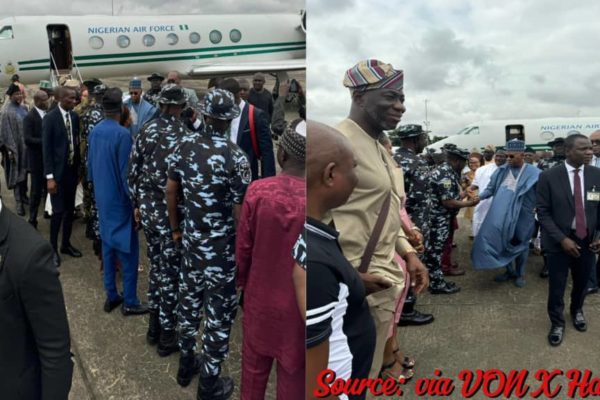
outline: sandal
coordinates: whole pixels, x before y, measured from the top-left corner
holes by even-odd
[[[398,360],[394,360],[391,364],[383,365],[379,375],[383,379],[387,379],[391,378],[397,381],[401,384],[408,382],[413,377],[415,372],[412,368],[408,368],[402,365],[402,369],[401,374],[395,375],[390,371],[396,364],[400,364]]]
[[[414,368],[416,361],[413,357],[406,356],[402,357],[399,352],[400,350],[401,349],[397,349],[393,351],[393,353],[397,361],[405,368],[410,369]]]

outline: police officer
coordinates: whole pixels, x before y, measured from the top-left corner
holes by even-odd
[[[99,81],[85,81],[96,83],[89,88],[91,95],[91,99],[88,107],[80,119],[81,129],[81,148],[83,161],[81,166],[84,179],[83,190],[83,207],[84,217],[86,221],[86,229],[85,233],[87,238],[93,241],[93,245],[94,253],[99,256],[102,254],[98,215],[94,196],[93,185],[91,181],[87,181],[87,166],[88,144],[88,138],[94,127],[104,119],[104,111],[102,105],[102,99],[107,87]]]
[[[189,132],[179,117],[186,104],[186,98],[182,89],[174,84],[168,84],[162,89],[158,102],[161,108],[160,116],[146,124],[140,131],[136,139],[130,160],[129,185],[135,207],[139,209],[137,217],[141,220],[147,243],[147,252],[150,263],[148,296],[150,313],[147,341],[151,344],[158,343],[157,352],[162,358],[178,350],[176,331],[176,308],[178,300],[178,289],[180,265],[180,251],[171,239],[171,230],[169,225],[165,195],[167,180],[168,159],[181,139]]]
[[[189,383],[190,375],[200,371],[197,399],[228,399],[232,393],[234,385],[231,377],[219,377],[222,363],[228,353],[229,339],[232,324],[236,314],[237,300],[235,285],[235,221],[239,216],[245,191],[251,180],[250,165],[244,152],[229,140],[227,133],[232,120],[240,114],[240,109],[235,103],[233,93],[220,89],[213,89],[207,93],[200,105],[200,110],[205,119],[204,132],[191,134],[182,140],[170,162],[167,189],[167,201],[173,241],[182,243],[184,250],[184,261],[181,268],[180,303],[178,316],[181,354],[177,380],[179,384],[183,378]],[[195,356],[196,339],[202,309],[206,318],[202,340],[202,352],[200,357]],[[182,233],[180,226],[181,217],[177,211],[177,195],[183,193],[184,213],[185,219]]]
[[[426,253],[426,265],[434,267],[434,272],[430,279],[429,291],[433,294],[452,294],[457,292],[461,289],[454,282],[446,281],[441,270],[441,259],[445,242],[449,237],[452,219],[456,216],[460,208],[475,206],[479,201],[477,197],[473,200],[463,201],[464,195],[461,196],[460,177],[461,172],[464,168],[469,157],[469,152],[452,144],[444,145],[447,160],[432,171],[431,178],[432,189],[433,193],[430,218],[430,231],[428,244],[431,250]]]
[[[564,163],[565,159],[566,159],[564,145],[564,138],[556,138],[556,139],[547,143],[548,146],[552,148],[553,153],[552,157],[542,159],[538,164],[538,168],[543,171],[551,168],[561,163]]]
[[[428,143],[428,132],[423,130],[421,125],[411,124],[399,127],[394,133],[401,139],[401,146],[394,155],[394,159],[403,170],[405,191],[407,196],[405,208],[416,228],[422,232],[425,252],[429,251],[429,210],[431,206],[432,188],[430,183],[431,175],[431,169],[425,159],[418,156]],[[403,309],[399,325],[422,325],[432,322],[434,318],[432,314],[424,314],[415,309],[416,297],[410,288]],[[435,274],[435,268],[440,269],[439,264],[432,266],[428,265],[430,281]]]
[[[150,89],[144,93],[143,98],[145,100],[155,107],[158,107],[158,103],[157,101],[160,96],[161,88],[162,81],[166,78],[158,73],[152,73],[147,79],[151,85]]]

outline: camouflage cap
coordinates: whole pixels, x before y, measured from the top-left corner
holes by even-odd
[[[181,87],[175,84],[166,84],[161,90],[157,102],[160,104],[168,104],[181,105],[187,102],[187,98],[184,91]]]
[[[469,151],[465,149],[461,148],[459,148],[454,144],[446,143],[442,148],[443,151],[447,154],[451,154],[464,159],[464,160],[468,160],[470,155]]]
[[[107,89],[107,86],[104,84],[97,84],[92,90],[92,94],[97,95],[101,95],[105,93]]]
[[[234,96],[231,92],[221,89],[212,89],[204,97],[200,105],[200,110],[203,114],[216,119],[225,120],[231,120],[239,116],[240,112],[240,108],[235,102]]]
[[[394,132],[400,139],[406,139],[421,136],[419,135],[423,134],[430,132],[423,130],[422,126],[417,124],[406,124],[408,125],[403,125],[397,128]]]

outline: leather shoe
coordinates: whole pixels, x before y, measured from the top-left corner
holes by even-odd
[[[455,283],[446,281],[444,281],[440,284],[432,286],[431,283],[428,289],[431,294],[452,294],[456,293],[460,291],[460,287],[458,287]]]
[[[37,230],[38,225],[38,221],[36,220],[29,220],[28,222],[33,228]]]
[[[575,329],[581,332],[585,332],[587,329],[587,323],[582,310],[578,310],[573,314],[572,312],[572,319]]]
[[[552,326],[548,335],[548,340],[551,346],[557,346],[561,344],[563,339],[564,331],[564,327],[562,326]]]
[[[431,314],[422,313],[417,310],[412,311],[414,312],[408,313],[402,313],[399,323],[398,321],[398,326],[404,326],[415,325],[415,326],[428,324],[434,321],[434,316]]]
[[[53,259],[54,265],[56,268],[60,267],[61,263],[61,261],[60,257],[57,252],[54,252]]]
[[[123,315],[125,316],[136,315],[140,315],[145,314],[149,312],[148,306],[142,303],[134,306],[129,306],[123,305],[121,310]]]
[[[17,206],[17,214],[20,216],[25,216],[26,214],[25,209],[23,203],[18,203]]]
[[[104,304],[104,311],[108,313],[109,313],[117,307],[123,303],[123,298],[122,296],[118,296],[118,298],[112,301],[111,301],[107,298]]]
[[[542,269],[539,274],[540,277],[542,278],[546,278],[550,275],[549,274],[548,268],[546,264],[544,264]]]
[[[82,253],[77,249],[71,245],[69,243],[69,245],[61,247],[60,251],[62,254],[66,254],[72,257],[77,258],[82,257]]]
[[[593,294],[594,294],[598,293],[599,289],[598,286],[593,286],[595,287],[590,287],[586,289],[586,295]]]

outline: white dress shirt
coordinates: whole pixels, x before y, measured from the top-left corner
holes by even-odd
[[[230,134],[230,141],[237,144],[238,134],[241,117],[245,106],[246,106],[246,102],[242,99],[240,103],[239,104],[240,113],[238,117],[234,118],[231,123]]]
[[[570,186],[571,192],[574,197],[574,172],[576,168],[572,166],[565,160],[565,165],[567,169]],[[581,193],[584,210],[585,212],[585,192],[584,175],[584,171],[585,165],[581,165],[578,170],[580,170],[578,174],[580,179],[581,185]],[[574,217],[572,224],[572,229],[576,229],[576,221]],[[584,216],[585,219],[585,213]]]
[[[46,111],[43,110],[35,106],[34,107],[37,111],[41,118],[43,119],[46,114]]]
[[[598,157],[594,155],[589,165],[597,167],[600,167],[600,157]]]

